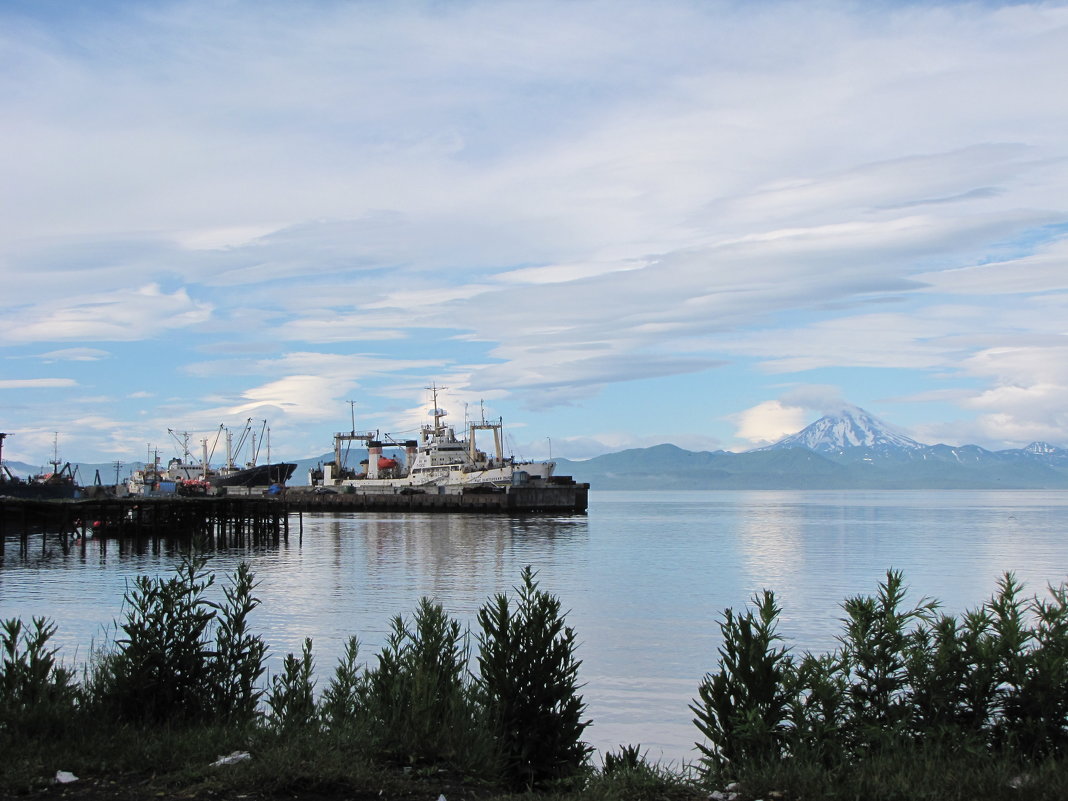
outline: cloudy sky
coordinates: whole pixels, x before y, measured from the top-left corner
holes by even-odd
[[[1068,444],[1068,3],[610,2],[80,2],[3,0],[0,9],[0,418],[5,458],[44,464],[57,437],[61,459],[88,461],[143,459],[150,448],[175,453],[169,429],[202,437],[220,426],[270,428],[272,458],[305,458],[329,450],[333,431],[355,428],[409,435],[425,418],[430,384],[447,387],[440,401],[458,426],[466,416],[503,417],[517,457],[584,456],[667,441],[692,450],[753,448],[797,430],[843,402],[860,406],[923,442],[1012,447],[1039,440]]]

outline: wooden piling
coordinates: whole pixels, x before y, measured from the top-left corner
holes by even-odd
[[[264,498],[231,498],[223,496],[207,498],[98,498],[79,500],[46,501],[0,498],[0,520],[4,521],[4,532],[17,531],[24,550],[30,532],[45,532],[58,535],[64,547],[71,540],[93,537],[153,540],[182,537],[202,540],[215,547],[268,544],[279,541],[287,530],[289,509],[283,501]]]

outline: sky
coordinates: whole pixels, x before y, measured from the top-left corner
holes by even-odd
[[[466,418],[503,418],[510,452],[521,458],[580,457],[668,442],[690,450],[745,450],[771,443],[845,404],[859,406],[921,442],[1017,448],[1036,440],[1068,447],[1068,3],[749,2],[618,0],[607,2],[361,2],[0,0],[0,420],[5,460],[135,461],[251,423],[273,460],[309,458],[331,450],[334,431],[375,430],[405,439],[427,420],[432,385],[457,429]]]

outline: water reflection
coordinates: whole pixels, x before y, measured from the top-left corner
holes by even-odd
[[[312,636],[319,675],[327,676],[350,634],[361,638],[363,659],[373,661],[395,614],[409,615],[422,596],[433,597],[465,624],[474,624],[477,608],[496,592],[511,592],[526,564],[534,567],[543,589],[559,595],[580,641],[581,678],[593,725],[587,733],[600,750],[638,742],[654,757],[691,758],[695,733],[688,707],[702,675],[716,666],[720,615],[725,607],[741,608],[762,588],[774,589],[783,610],[781,631],[797,649],[833,649],[845,596],[874,593],[888,568],[902,569],[916,599],[925,594],[940,598],[949,611],[960,611],[988,598],[1003,571],[1013,569],[1033,593],[1064,579],[1068,558],[1068,493],[840,492],[713,492],[593,493],[588,516],[564,517],[417,514],[306,514],[290,523],[291,538],[272,547],[223,549],[210,556],[220,582],[241,561],[249,561],[260,583],[257,591],[262,603],[251,622],[271,646],[271,671],[277,671],[282,657]],[[64,550],[55,540],[30,542],[25,549],[8,537],[0,566],[0,617],[47,615],[58,622],[63,657],[72,662],[84,661],[89,643],[121,612],[123,594],[133,576],[170,574],[182,545],[162,540],[90,540]]]
[[[436,514],[355,514],[343,516],[305,516],[300,553],[280,552],[284,564],[264,566],[258,591],[263,602],[255,621],[266,631],[277,656],[297,649],[312,630],[321,666],[334,663],[349,636],[359,636],[364,656],[371,659],[384,642],[394,615],[408,615],[423,596],[441,602],[449,613],[466,625],[473,625],[478,608],[495,592],[510,592],[526,563],[548,576],[559,577],[556,562],[568,561],[560,551],[583,549],[588,531],[585,518],[533,519],[498,516],[452,516]]]
[[[803,530],[808,522],[798,514],[799,506],[785,502],[781,497],[767,498],[761,507],[754,508],[751,513],[740,518],[739,534],[744,560],[744,569],[763,587],[787,589],[795,585],[797,574],[806,569],[803,546]],[[743,498],[739,503],[747,505],[747,500]]]

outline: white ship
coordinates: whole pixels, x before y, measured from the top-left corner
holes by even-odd
[[[457,436],[453,427],[442,422],[447,413],[438,406],[438,387],[431,386],[433,406],[430,412],[434,422],[421,427],[419,439],[398,441],[387,435],[381,438],[377,432],[351,432],[334,434],[334,461],[309,471],[309,484],[321,492],[402,493],[455,493],[504,491],[507,487],[550,482],[556,464],[551,461],[519,461],[503,452],[503,423],[501,419],[468,423],[466,436]],[[344,444],[353,441],[365,441],[368,453],[365,469],[361,472],[345,467],[342,452]],[[491,456],[476,445],[476,432],[492,432],[495,447]],[[384,442],[404,450],[403,461],[383,455]]]

